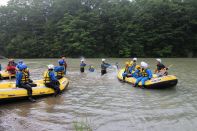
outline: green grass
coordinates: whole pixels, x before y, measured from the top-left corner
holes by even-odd
[[[85,122],[83,121],[75,121],[73,122],[73,126],[75,131],[93,131],[91,127],[89,122],[87,120],[87,118]]]

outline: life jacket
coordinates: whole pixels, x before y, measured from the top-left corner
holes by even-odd
[[[50,83],[51,81],[49,74],[49,71],[45,71],[44,74],[44,84]]]
[[[63,71],[59,71],[57,72],[57,76],[59,76],[63,77],[65,73],[64,69]]]
[[[141,73],[143,77],[147,77],[148,75],[146,72],[147,69],[141,69]]]
[[[22,83],[26,83],[29,82],[29,76],[27,72],[23,71],[22,72],[22,77],[21,81]]]

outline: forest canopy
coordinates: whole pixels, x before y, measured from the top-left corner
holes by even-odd
[[[8,57],[33,58],[44,58],[65,56],[70,57],[77,57],[81,56],[90,57],[171,57],[197,57],[197,0],[114,0],[10,0],[7,6],[0,6],[0,55]]]

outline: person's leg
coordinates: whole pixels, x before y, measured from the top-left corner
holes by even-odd
[[[127,75],[127,73],[125,71],[123,74],[122,72],[123,81],[124,81]]]
[[[150,79],[148,77],[144,77],[141,81],[142,81],[142,87],[146,86],[145,85],[145,82]]]
[[[62,78],[62,76],[56,76],[56,77],[58,80]]]
[[[106,74],[106,70],[101,70],[101,75],[102,75]]]
[[[23,88],[27,90],[28,97],[30,101],[35,102],[35,101],[32,97],[32,89],[31,85],[30,85],[26,83],[21,83],[20,88]]]
[[[140,77],[136,79],[136,82],[134,86],[136,87],[140,81],[141,81],[143,77]]]
[[[84,72],[84,68],[80,68],[81,73],[83,73]]]
[[[45,84],[46,87],[54,89],[55,93],[54,94],[55,96],[60,93],[60,89],[58,84],[54,82],[50,82],[50,83]]]

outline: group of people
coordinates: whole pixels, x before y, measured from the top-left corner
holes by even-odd
[[[26,64],[21,60],[18,61],[18,63],[14,62],[14,60],[12,59],[10,59],[6,68],[6,72],[7,71],[11,74],[15,74],[16,76],[16,87],[23,88],[27,90],[28,98],[31,102],[35,102],[35,99],[33,99],[32,94],[32,87],[36,87],[37,85],[32,82],[34,81],[30,79],[30,72]],[[55,93],[54,95],[57,96],[59,93],[60,95],[60,84],[58,80],[62,78],[66,73],[67,64],[65,60],[65,57],[63,57],[59,60],[58,61],[59,65],[57,66],[51,65],[53,64],[48,65],[48,70],[44,72],[44,77],[43,79],[45,86],[50,88],[54,89]]]
[[[33,99],[32,94],[32,87],[36,87],[37,85],[32,82],[34,81],[30,79],[30,72],[26,64],[21,60],[19,60],[17,64],[13,59],[10,59],[6,68],[6,72],[7,71],[11,74],[16,74],[16,87],[23,88],[27,90],[28,98],[30,101],[35,102],[35,99]],[[64,56],[58,61],[59,66],[55,66],[51,64],[48,65],[48,70],[44,72],[44,75],[43,79],[45,86],[54,89],[55,93],[54,95],[56,96],[61,93],[60,92],[60,84],[58,80],[65,76],[66,74],[67,64]],[[134,86],[138,86],[138,85],[140,81],[142,82],[142,86],[144,86],[146,81],[151,79],[153,77],[152,72],[148,67],[148,63],[141,61],[141,65],[137,65],[137,58],[132,58],[134,59],[130,62],[126,62],[124,73],[122,75],[124,81],[126,77],[132,77],[136,78],[136,82]],[[161,59],[156,59],[157,63],[157,68],[155,72],[158,76],[159,77],[165,75],[167,75],[167,68],[162,64]],[[101,75],[103,75],[107,73],[107,68],[111,66],[112,65],[108,63],[107,64],[106,59],[101,59],[102,63],[101,64]],[[81,59],[80,68],[80,72],[84,72],[87,64],[85,63],[85,59]],[[94,72],[95,68],[91,65],[89,65],[89,70],[90,72]],[[118,65],[116,62],[116,66],[118,69]]]
[[[132,58],[134,59],[130,62],[126,62],[125,65],[125,69],[123,74],[122,72],[123,81],[125,81],[125,78],[128,77],[132,77],[136,78],[136,81],[134,85],[135,87],[138,86],[138,85],[141,80],[142,84],[142,88],[143,87],[145,86],[145,82],[148,80],[150,80],[153,76],[152,71],[148,68],[148,64],[146,62],[142,61],[139,66],[138,64],[137,66],[137,58]],[[162,63],[161,59],[156,59],[157,63],[157,67],[154,73],[159,77],[166,75],[167,75],[167,72],[168,68],[163,64]]]
[[[101,75],[103,75],[107,73],[107,68],[111,66],[111,64],[107,63],[106,64],[106,59],[101,59],[102,63],[101,64]],[[80,67],[80,71],[82,74],[85,70],[85,68],[87,64],[85,63],[85,59],[81,59]],[[91,72],[94,72],[95,70],[93,66],[91,65],[89,65],[89,69],[87,69]]]

